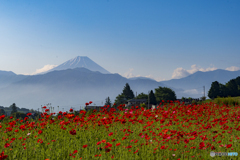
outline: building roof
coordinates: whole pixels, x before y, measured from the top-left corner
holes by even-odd
[[[126,101],[128,102],[146,102],[148,100],[146,99],[132,99],[130,100]]]

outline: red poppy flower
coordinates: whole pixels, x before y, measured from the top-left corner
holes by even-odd
[[[0,159],[5,159],[9,156],[8,155],[4,155],[4,151],[3,150],[0,156]]]
[[[72,112],[73,112],[73,111],[72,107],[69,111]]]
[[[233,145],[231,144],[229,144],[225,147],[228,148],[229,148]]]
[[[126,137],[123,137],[122,140],[126,139]]]
[[[45,106],[43,107],[41,107],[45,109],[47,107]]]
[[[103,143],[104,143],[107,141],[105,140],[100,141]]]
[[[33,113],[28,113],[27,116],[31,116],[32,114]]]
[[[204,142],[202,142],[199,144],[200,148],[203,148],[205,146]]]
[[[9,142],[8,144],[7,142],[4,146],[4,148],[6,148],[10,146]]]
[[[130,146],[125,147],[127,148],[132,148],[131,144]]]
[[[76,149],[73,153],[74,154],[78,152]]]
[[[186,139],[183,141],[187,144],[189,141],[190,140]]]
[[[83,148],[85,148],[89,145],[83,145]]]
[[[42,132],[42,130],[40,130],[39,129],[38,134],[41,134]]]
[[[118,146],[122,143],[117,143],[116,146]]]
[[[217,149],[213,146],[212,145],[211,150],[214,150]]]
[[[75,135],[76,135],[76,130],[72,129],[73,130],[69,131],[70,134]]]

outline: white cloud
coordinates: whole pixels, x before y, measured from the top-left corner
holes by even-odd
[[[43,68],[37,69],[36,70],[33,74],[32,72],[32,75],[40,73],[45,72],[57,66],[58,65],[45,65]]]
[[[178,68],[176,69],[175,69],[172,75],[173,80],[174,79],[177,79],[185,77],[191,74],[186,70],[182,68]]]
[[[213,66],[213,67],[206,68],[206,69],[195,66],[197,65],[195,64],[193,65],[192,65],[190,70],[182,69],[184,68],[179,68],[175,69],[172,75],[172,79],[177,79],[185,77],[198,71],[202,71],[203,72],[216,70],[217,68]]]
[[[231,66],[231,67],[226,68],[226,70],[231,71],[236,71],[240,70],[240,68],[235,66]]]
[[[131,68],[129,70],[122,75],[123,74],[120,74],[124,77],[129,78],[135,77],[132,72],[132,71],[135,69]]]
[[[195,89],[191,89],[189,90],[185,90],[184,93],[193,94],[198,94],[198,91]]]
[[[158,82],[168,80],[160,77],[155,78],[151,75],[147,75],[149,76],[140,76],[143,77],[150,78],[156,80]]]
[[[158,78],[154,78],[154,80],[156,80],[158,82],[169,80],[164,78],[159,77]]]
[[[163,81],[167,79],[160,78],[162,77],[155,78],[151,75],[144,76],[138,75],[136,75],[136,76],[132,73],[134,69],[132,68],[131,67],[128,71],[123,74],[119,74],[122,76],[126,78],[140,77],[144,77],[153,79],[159,82],[159,81]]]

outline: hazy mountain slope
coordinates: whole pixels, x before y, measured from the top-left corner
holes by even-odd
[[[99,104],[100,101],[104,101],[109,96],[112,102],[114,102],[116,96],[121,93],[126,83],[128,82],[135,95],[136,91],[138,94],[142,92],[147,93],[151,90],[155,91],[154,89],[159,87],[164,85],[163,84],[153,80],[145,79],[130,80],[123,77],[118,74],[103,74],[99,72],[93,72],[87,69],[83,68],[77,68],[73,69],[49,72],[48,74],[30,76],[7,87],[0,90],[0,101],[2,106],[8,106],[13,103],[16,103],[18,106],[28,108],[36,108],[47,103],[52,103],[53,105],[57,105],[61,106],[75,104],[85,104],[85,102],[92,101]],[[182,90],[177,90],[178,92]]]
[[[28,76],[22,75],[18,75],[14,73],[11,71],[0,71],[0,88],[2,88],[6,87],[12,83],[22,80]]]

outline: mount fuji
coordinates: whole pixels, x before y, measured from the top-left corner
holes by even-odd
[[[56,67],[45,72],[40,73],[40,74],[44,74],[50,72],[58,70],[63,70],[79,68],[85,68],[92,71],[99,71],[100,73],[107,74],[111,74],[110,72],[106,70],[96,63],[86,56],[78,56],[65,62],[61,64]]]

